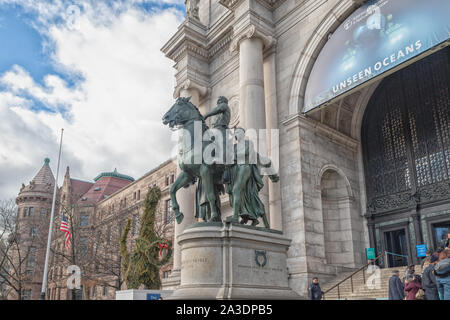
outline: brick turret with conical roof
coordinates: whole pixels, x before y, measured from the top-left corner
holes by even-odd
[[[28,255],[26,262],[22,263],[24,270],[21,271],[26,279],[22,291],[22,297],[25,299],[39,299],[42,281],[46,242],[48,234],[49,220],[50,215],[55,178],[49,165],[50,159],[45,157],[43,166],[34,177],[27,185],[23,184],[16,199],[16,204],[18,205],[17,222],[17,229],[20,239],[19,239],[21,255]]]

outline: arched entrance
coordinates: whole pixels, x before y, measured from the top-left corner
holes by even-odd
[[[346,266],[353,267],[355,264],[352,231],[351,206],[351,201],[347,183],[342,175],[332,169],[327,169],[322,175],[320,184],[321,190],[322,213],[323,217],[324,242],[325,256],[327,264]]]
[[[448,84],[450,80],[450,49],[447,47],[399,71],[384,79],[374,93],[369,102],[364,115],[361,134],[368,209],[374,224],[371,237],[378,251],[388,250],[400,255],[398,259],[391,258],[390,265],[396,265],[417,261],[415,245],[426,244],[428,248],[437,249],[443,228],[450,227],[450,98]]]

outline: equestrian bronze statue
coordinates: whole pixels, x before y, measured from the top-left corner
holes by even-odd
[[[236,128],[233,134],[229,128],[229,124],[231,112],[226,97],[219,97],[216,107],[203,116],[195,105],[190,102],[190,98],[179,97],[162,119],[163,123],[171,128],[180,130],[178,161],[181,172],[170,189],[170,195],[176,220],[178,224],[182,222],[184,215],[180,211],[176,196],[177,191],[182,188],[196,183],[196,204],[195,217],[207,222],[222,222],[220,207],[220,194],[227,192],[230,198],[230,204],[233,208],[233,216],[227,219],[232,222],[239,222],[237,218],[241,218],[240,223],[247,223],[250,219],[253,227],[258,224],[258,218],[262,218],[265,228],[269,228],[264,206],[258,195],[264,184],[259,169],[263,167],[271,167],[271,161],[256,152],[251,141],[245,139],[245,131],[241,128]],[[212,121],[212,128],[208,127],[204,120],[209,117],[214,117]],[[278,175],[274,174],[268,177],[275,182],[279,179]],[[232,135],[237,140],[233,143]]]

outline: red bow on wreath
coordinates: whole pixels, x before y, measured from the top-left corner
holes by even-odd
[[[168,244],[166,243],[158,243],[159,249],[160,247],[159,256],[162,256],[163,252],[163,250],[167,249],[168,248]]]

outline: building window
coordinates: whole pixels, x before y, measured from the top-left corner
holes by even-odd
[[[57,290],[57,300],[60,300],[61,296],[61,287],[58,287]]]
[[[95,284],[92,288],[92,297],[96,297],[97,295],[97,288]]]
[[[80,216],[80,226],[88,226],[89,224],[89,215],[85,214],[84,214]]]
[[[108,288],[105,284],[105,286],[103,286],[103,296],[107,296],[108,294]]]
[[[171,201],[172,200],[168,199],[165,202],[165,222],[166,224],[171,222],[173,218],[173,213]]]
[[[172,172],[171,177],[171,183],[174,183],[175,177],[175,176]]]
[[[29,209],[28,216],[33,216],[34,211],[34,207],[30,207]]]
[[[31,298],[31,291],[29,288],[28,290],[24,290],[23,293],[23,300],[30,300]]]
[[[32,275],[34,271],[35,266],[36,248],[34,247],[30,247],[27,259],[26,272],[27,275]]]
[[[106,239],[107,241],[108,246],[111,242],[112,235],[111,232],[111,228],[110,224],[107,228],[106,237],[108,238]]]
[[[137,193],[137,200],[140,200],[140,190],[138,190]]]
[[[23,217],[27,217],[28,215],[28,209],[26,206],[23,210]]]
[[[169,184],[169,176],[166,176],[165,181],[167,187]]]
[[[83,236],[84,237],[80,237],[80,251],[82,256],[84,256],[86,254],[87,250],[87,245],[88,241],[87,237]]]
[[[134,192],[133,195],[133,199],[136,200],[136,192]]]
[[[46,208],[41,208],[40,211],[41,216],[46,216],[48,213],[48,209]]]
[[[37,228],[35,227],[31,227],[30,230],[30,235],[31,237],[35,237],[37,233]]]

